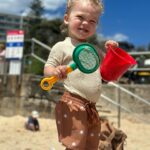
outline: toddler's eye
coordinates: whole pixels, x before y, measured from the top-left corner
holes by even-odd
[[[90,20],[90,23],[95,24],[96,24],[98,23],[94,20]]]
[[[79,16],[76,17],[79,18],[81,20],[85,19],[83,17],[79,15]]]

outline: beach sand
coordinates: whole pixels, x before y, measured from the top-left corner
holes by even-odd
[[[24,129],[24,122],[25,122],[27,118],[20,116],[6,117],[0,116],[0,150],[64,150],[60,143],[58,143],[56,127],[54,119],[47,119],[39,118],[40,125],[41,127],[41,131],[37,132],[27,131],[29,130]],[[126,141],[125,150],[150,150],[150,141],[149,143],[150,137],[150,126],[149,124],[145,124],[137,121],[134,121],[134,119],[129,118],[127,119],[122,119],[121,122],[121,130],[122,130],[126,133],[128,137]]]

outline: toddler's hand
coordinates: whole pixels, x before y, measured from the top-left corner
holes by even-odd
[[[67,66],[63,65],[65,66],[59,66],[55,68],[54,76],[57,76],[59,80],[65,79],[67,76]]]
[[[106,40],[105,47],[106,51],[110,45],[111,46],[115,48],[119,46],[118,42],[112,40],[108,40],[107,42]]]

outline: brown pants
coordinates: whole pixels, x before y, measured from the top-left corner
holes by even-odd
[[[84,99],[79,96],[67,92],[66,91],[59,102],[56,107],[56,121],[58,133],[59,140],[67,149],[76,150],[98,150],[98,147],[100,135],[100,122],[99,118],[98,113],[96,110],[95,105],[94,103],[91,103],[85,99]]]

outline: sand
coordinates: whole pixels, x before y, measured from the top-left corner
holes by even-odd
[[[26,120],[26,118],[21,116],[6,117],[0,116],[0,150],[64,150],[64,148],[58,143],[57,136],[55,121],[54,119],[47,119],[39,118],[39,120],[41,127],[41,131],[37,132],[27,131],[29,130],[24,129],[24,123]],[[122,119],[121,122],[121,129],[125,132],[126,132],[128,137],[126,141],[125,150],[150,150],[150,141],[149,143],[150,137],[150,126],[149,124],[145,124],[138,121],[134,121],[134,119],[129,118],[127,119]]]

